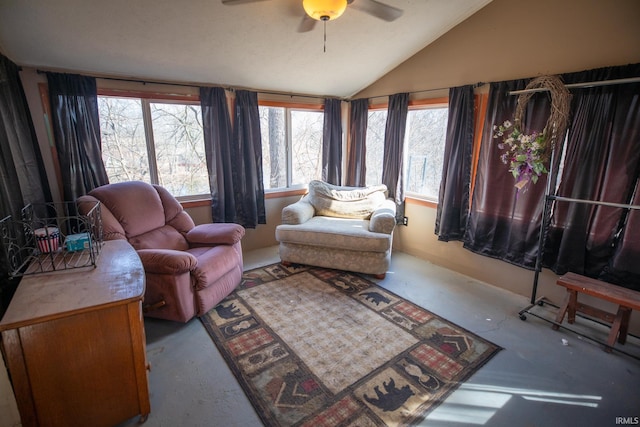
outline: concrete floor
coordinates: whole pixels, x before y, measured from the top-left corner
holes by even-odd
[[[488,285],[401,253],[394,253],[391,268],[385,279],[379,282],[382,286],[471,331],[503,347],[501,351],[426,418],[422,425],[435,426],[606,426],[624,423],[616,417],[640,417],[640,360],[618,352],[606,353],[595,343],[565,330],[553,331],[548,323],[533,316],[524,321],[519,319],[518,312],[529,303],[527,298]],[[148,357],[152,367],[149,377],[152,411],[145,427],[202,426],[246,427],[263,425],[199,320],[195,319],[185,324],[146,319]],[[245,270],[279,261],[277,248],[268,248],[245,254]],[[579,318],[577,325],[600,340],[609,329]],[[628,353],[640,355],[640,341],[634,337],[622,347]],[[531,311],[551,318],[555,309],[535,306]],[[124,423],[120,427],[137,425],[137,418]],[[568,340],[568,345],[563,345],[562,338]]]
[[[504,348],[423,421],[424,426],[603,426],[638,423],[640,412],[640,360],[618,352],[606,353],[595,343],[565,330],[553,331],[548,323],[530,314],[525,322],[519,319],[518,312],[528,304],[528,298],[485,284],[402,253],[394,253],[390,270],[380,285],[473,332]],[[186,324],[145,318],[148,359],[152,367],[149,377],[152,411],[144,426],[149,427],[218,427],[249,427],[263,425],[199,320],[195,318]],[[277,246],[245,254],[245,270],[279,261]],[[609,329],[578,317],[576,327],[598,339],[604,339]],[[17,426],[15,419],[0,398],[0,426]],[[640,340],[633,337],[621,349],[640,358]],[[555,308],[535,306],[531,311],[550,319],[554,317]],[[118,427],[136,427],[138,419],[134,417]],[[562,338],[568,340],[568,345],[563,345]],[[1,392],[3,399],[10,393]]]

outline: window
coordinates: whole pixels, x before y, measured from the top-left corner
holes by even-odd
[[[437,201],[444,157],[444,150],[448,112],[448,108],[438,105],[423,105],[410,107],[407,118],[405,138],[405,172],[407,180],[406,192],[420,197]],[[382,179],[384,144],[384,137],[387,115],[387,109],[369,110],[366,143],[366,181],[367,185],[379,184]]]
[[[204,148],[201,107],[196,103],[165,101],[154,101],[145,99],[105,96],[98,96],[101,132],[103,159],[109,180],[113,183],[131,180],[141,180],[149,183],[161,185],[177,197],[184,196],[204,195],[209,193],[209,185]]]
[[[408,111],[406,134],[406,154],[407,186],[405,190],[409,193],[413,193],[431,200],[437,200],[438,196],[442,173],[448,114],[448,108],[421,108]]]
[[[382,110],[370,110],[368,114],[366,141],[366,185],[376,185],[382,182],[383,159],[384,149],[384,140],[387,115],[387,109]]]
[[[322,147],[324,116],[323,110],[294,108],[259,105],[263,158],[263,178],[265,190],[299,186],[306,184],[312,180],[321,178],[322,158]]]

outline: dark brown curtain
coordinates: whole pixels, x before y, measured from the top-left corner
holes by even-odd
[[[322,156],[322,179],[330,184],[341,185],[342,179],[341,175],[342,165],[342,132],[341,101],[337,99],[326,98],[324,105],[323,147]]]
[[[52,201],[48,182],[44,173],[44,168],[31,117],[20,80],[17,66],[7,58],[0,54],[0,215],[0,219],[7,217],[20,218],[20,211],[26,204],[33,203],[41,204]],[[17,280],[10,280],[8,274],[10,269],[4,240],[0,240],[0,318],[8,304],[17,284]],[[19,239],[21,228],[17,228],[15,237]]]
[[[557,195],[572,198],[626,204],[631,204],[637,184],[640,160],[640,83],[573,89],[570,121],[562,179],[557,191]],[[623,227],[628,211],[623,209],[598,205],[557,201],[554,206],[553,215],[545,248],[545,263],[560,275],[570,271],[597,278],[612,261],[617,264],[619,269],[624,262],[625,254],[633,245]],[[604,68],[565,75],[566,83],[597,81],[640,76],[640,65],[633,66]],[[616,262],[611,260],[617,236],[627,235],[621,242],[622,258]],[[632,229],[635,215],[630,215]],[[640,252],[636,252],[636,259],[640,261]],[[640,240],[640,235],[636,235],[636,240]]]
[[[218,87],[201,87],[200,95],[202,110],[205,151],[212,202],[212,222],[235,222],[235,199],[233,185],[233,176],[231,156],[232,144],[232,135],[233,137],[225,89]]]
[[[472,84],[462,87],[450,88],[449,95],[448,119],[444,153],[444,160],[435,225],[435,233],[440,241],[459,240],[463,238],[467,220],[473,150],[474,126],[474,92]]]
[[[530,184],[526,191],[517,191],[514,178],[508,171],[509,166],[500,161],[501,151],[498,146],[499,141],[493,137],[493,126],[513,119],[518,97],[509,95],[510,91],[524,89],[527,80],[516,80],[507,82],[491,83],[490,87],[487,112],[479,157],[473,197],[463,241],[464,247],[476,253],[506,261],[530,269],[534,267],[538,249],[538,241],[547,175],[543,175],[536,184]],[[527,106],[524,119],[525,132],[541,131],[544,127],[549,113],[550,102],[546,92],[533,95]]]
[[[396,219],[400,224],[404,215],[405,188],[403,167],[404,145],[408,107],[409,93],[402,93],[389,96],[388,114],[385,129],[382,183],[386,185],[388,189],[388,197],[394,199],[397,205]]]
[[[47,76],[51,109],[51,122],[61,171],[63,187],[63,196],[65,200],[71,201],[95,188],[109,183],[102,159],[97,93],[95,78],[71,74],[64,74],[47,72]]]
[[[349,138],[350,142],[348,154],[348,161],[346,182],[345,184],[349,186],[362,187],[366,186],[366,134],[368,122],[368,99],[357,99],[350,102],[350,121]]]
[[[236,91],[234,123],[233,127],[233,147],[231,154],[236,212],[235,222],[248,228],[254,228],[259,224],[266,224],[262,162],[262,154],[260,124],[257,93],[252,91],[240,90]]]

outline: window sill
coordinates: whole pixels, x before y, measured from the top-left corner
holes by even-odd
[[[405,198],[407,204],[417,205],[422,206],[429,207],[435,209],[437,208],[438,204],[437,202],[429,199],[424,198],[414,195],[407,195]]]
[[[270,191],[265,191],[265,199],[271,199],[287,197],[294,196],[302,196],[308,192],[307,188],[297,188],[295,189],[282,189]],[[203,196],[201,197],[197,196],[192,198],[177,199],[184,208],[193,208],[197,207],[210,206],[212,199],[209,197]]]
[[[302,188],[284,189],[269,190],[265,191],[265,199],[279,198],[293,196],[301,196],[307,193],[308,189],[305,187]]]
[[[200,199],[196,199],[180,200],[179,201],[183,208],[192,208],[206,206],[210,206],[211,204],[211,198],[204,198]]]

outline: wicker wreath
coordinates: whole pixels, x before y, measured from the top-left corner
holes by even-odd
[[[501,125],[494,125],[494,138],[501,138],[502,142],[497,145],[499,149],[504,150],[500,157],[502,162],[509,165],[509,172],[516,178],[515,188],[525,191],[530,182],[535,184],[542,175],[548,173],[547,166],[550,156],[554,149],[556,140],[564,137],[568,122],[569,104],[571,96],[558,76],[542,76],[532,80],[518,99],[513,123],[507,120]],[[527,135],[524,131],[523,120],[525,108],[535,89],[549,90],[551,97],[551,107],[549,117],[542,132],[533,132]]]
[[[545,137],[546,146],[545,151],[548,155],[555,144],[556,137],[563,137],[568,123],[570,102],[571,96],[568,90],[558,76],[554,75],[538,77],[530,81],[524,90],[535,89],[548,89],[551,96],[551,109],[549,117],[542,132]],[[523,93],[519,95],[514,119],[515,127],[519,129],[523,129],[522,123],[526,106],[534,92],[532,91]]]

